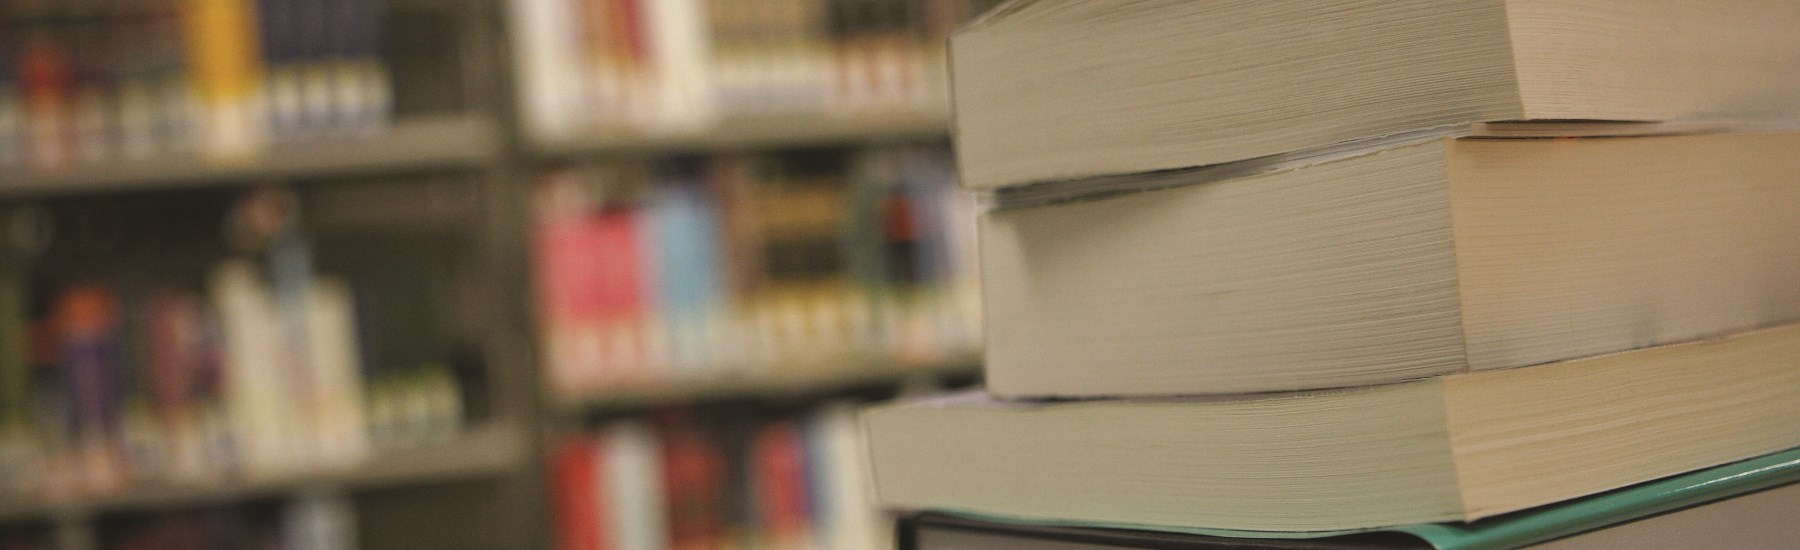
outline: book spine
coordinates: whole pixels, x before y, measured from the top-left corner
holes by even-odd
[[[282,472],[292,466],[294,407],[284,382],[284,349],[288,349],[278,308],[255,267],[248,261],[233,259],[215,269],[211,286],[212,300],[219,313],[224,355],[221,366],[223,381],[223,406],[236,459],[243,470],[253,475],[263,475]]]
[[[29,134],[32,164],[41,169],[54,169],[72,163],[74,155],[74,128],[72,101],[72,57],[68,47],[67,35],[61,28],[40,22],[21,30],[24,35],[21,56],[22,82],[30,128]]]
[[[70,114],[73,123],[74,161],[86,163],[104,162],[112,152],[110,124],[113,120],[109,102],[112,95],[112,83],[115,76],[109,57],[113,26],[108,24],[110,19],[103,5],[97,3],[90,5],[75,4],[66,7],[65,23],[69,36],[71,69]]]
[[[669,511],[663,485],[661,445],[654,430],[645,422],[633,420],[613,423],[602,433],[595,452],[607,452],[600,507],[609,516],[603,524],[612,527],[605,534],[606,543],[603,547],[619,550],[659,550],[670,547]]]
[[[263,54],[267,64],[267,79],[264,103],[268,108],[270,132],[274,140],[291,140],[304,135],[305,106],[303,99],[301,41],[301,3],[296,0],[260,0],[258,6]]]
[[[609,451],[599,446],[600,442],[587,437],[578,437],[563,441],[550,458],[549,473],[553,482],[551,493],[554,500],[555,537],[559,550],[601,550],[609,548],[603,544],[602,533],[610,532],[612,526],[603,523],[607,518],[600,496],[604,494],[599,490],[607,480],[602,477],[606,471],[603,462]]]
[[[765,425],[757,435],[751,456],[757,521],[760,547],[795,548],[811,547],[812,532],[810,527],[811,510],[804,442],[796,425],[792,420],[784,420]]]
[[[305,136],[319,136],[330,135],[334,99],[332,81],[334,69],[334,50],[340,22],[335,12],[340,0],[295,0],[295,29],[296,51],[294,52],[300,110],[300,133]]]
[[[807,444],[818,453],[811,458],[814,485],[813,518],[815,529],[821,530],[822,547],[841,548],[876,548],[886,546],[893,538],[889,516],[876,504],[862,424],[858,416],[862,403],[836,401],[823,404],[811,411],[805,420]]]
[[[117,442],[120,360],[119,307],[116,296],[111,289],[96,285],[85,285],[65,290],[57,306],[56,325],[59,331],[59,357],[67,379],[68,403],[72,406],[71,435],[75,444],[74,469],[80,480],[75,490],[81,492],[110,491],[123,483],[123,466]]]
[[[312,360],[313,402],[317,419],[317,446],[314,451],[323,464],[348,464],[364,458],[370,451],[364,407],[364,391],[358,348],[353,295],[346,282],[333,278],[321,278],[312,282],[309,312],[310,351],[308,355]]]
[[[517,61],[522,89],[521,118],[530,132],[541,137],[554,137],[570,134],[579,127],[581,98],[580,65],[577,49],[579,28],[570,0],[521,0],[513,3],[514,36],[520,37]]]
[[[692,425],[681,420],[664,425],[663,440],[663,483],[670,513],[670,548],[683,549],[716,548],[724,544],[724,516],[727,500],[725,492],[725,455],[721,448]]]
[[[182,18],[189,62],[189,79],[204,110],[203,136],[205,153],[224,157],[242,157],[259,151],[269,139],[261,104],[264,71],[259,45],[255,4],[250,0],[183,0]]]
[[[351,95],[351,119],[349,125],[351,131],[366,134],[380,131],[389,126],[393,115],[394,104],[392,82],[386,62],[383,56],[382,43],[387,22],[386,18],[387,8],[385,0],[352,0],[350,20],[354,30],[350,38],[352,65],[348,74],[351,82],[346,89]]]

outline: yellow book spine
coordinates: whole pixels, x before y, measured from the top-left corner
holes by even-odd
[[[228,156],[240,156],[257,152],[266,142],[267,136],[261,104],[264,70],[259,39],[258,20],[253,0],[183,0],[182,21],[191,85],[205,109],[202,140],[208,152]]]

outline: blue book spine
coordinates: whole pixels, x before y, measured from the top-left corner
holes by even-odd
[[[722,266],[719,260],[718,213],[694,170],[676,169],[671,180],[661,185],[653,204],[658,244],[653,249],[660,278],[659,299],[677,364],[690,368],[700,368],[715,361],[716,336],[714,329],[722,312],[724,282],[721,277]]]

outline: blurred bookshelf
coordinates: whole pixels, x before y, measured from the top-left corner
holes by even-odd
[[[954,192],[942,35],[992,2],[973,0],[106,0],[10,3],[0,10],[0,471],[0,548],[232,548],[297,537],[346,536],[327,548],[549,548],[572,545],[564,518],[595,495],[569,495],[565,476],[616,452],[647,469],[700,467],[628,514],[642,535],[679,506],[700,505],[714,515],[640,538],[690,547],[798,547],[813,528],[818,548],[879,547],[881,520],[862,502],[853,405],[921,387],[979,381],[979,314],[966,239],[974,205]],[[177,447],[195,406],[236,449],[202,462],[208,477],[169,477],[140,447]],[[270,426],[305,441],[365,441],[347,457],[262,464],[281,447],[250,441]],[[78,478],[91,468],[112,482],[74,489],[16,483],[38,472]],[[220,522],[249,525],[232,539],[184,538]],[[801,447],[831,449],[816,476],[800,472]],[[177,26],[182,7],[213,10],[210,26]],[[634,347],[627,355],[584,356],[595,339]],[[286,377],[323,381],[319,407]],[[100,390],[73,381],[103,363]],[[592,271],[594,259],[631,267],[632,274]],[[257,386],[187,380],[189,370]],[[801,493],[832,495],[798,512]],[[362,420],[340,419],[346,397]],[[96,447],[121,456],[91,464]],[[727,511],[780,508],[774,517]]]

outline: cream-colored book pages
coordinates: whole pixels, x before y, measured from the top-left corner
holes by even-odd
[[[1465,371],[1445,178],[1445,140],[1434,140],[1293,170],[1086,202],[996,211],[985,215],[980,227],[989,389],[1008,396],[1229,393],[1348,386]]]
[[[957,33],[951,41],[953,99],[962,182],[972,189],[992,189],[1018,184],[1213,164],[1344,141],[1476,120],[1517,118],[1521,115],[1504,11],[1500,1],[1374,0],[1139,1],[1127,5],[1095,0],[1040,0],[1020,3]]]
[[[1694,339],[1800,319],[1800,314],[1800,160],[1800,134],[1723,134],[1567,141],[1461,139],[1451,144],[1450,193],[1469,364],[1472,369],[1509,368]]]
[[[1448,377],[1444,382],[1446,416],[1468,519],[1481,518],[1791,448],[1800,441],[1800,326],[1787,326],[1719,340],[1660,347],[1550,365]]]
[[[884,506],[989,511],[1013,516],[1170,525],[1212,525],[1257,530],[1324,530],[1412,520],[1439,521],[1462,517],[1444,422],[1439,383],[1427,382],[1290,396],[1155,403],[1106,402],[1034,406],[982,401],[881,407],[866,412],[877,492]]]

